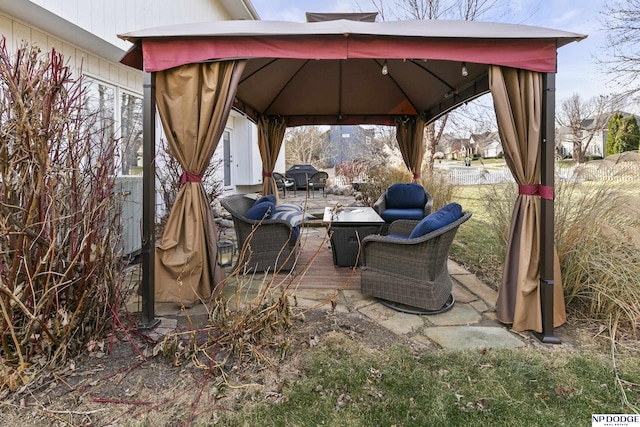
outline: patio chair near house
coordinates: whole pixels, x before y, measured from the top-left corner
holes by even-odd
[[[282,191],[283,198],[286,198],[286,192],[289,191],[289,192],[293,191],[295,196],[297,195],[297,191],[295,182],[291,179],[287,178],[282,173],[273,172],[273,177],[276,183],[277,188]]]
[[[234,269],[240,266],[241,272],[258,271],[264,271],[293,270],[297,256],[299,229],[290,221],[283,219],[269,219],[275,209],[275,204],[271,202],[260,202],[244,195],[232,195],[221,199],[221,205],[232,215],[239,251],[239,256]]]
[[[472,212],[462,212],[460,205],[454,203],[448,205],[419,221],[405,220],[394,221],[390,226],[388,235],[369,235],[362,240],[361,292],[380,299],[383,304],[397,310],[415,314],[437,314],[452,308],[455,302],[452,292],[452,283],[447,266],[449,250],[460,225],[471,217]]]
[[[323,171],[318,171],[309,177],[308,184],[308,188],[314,198],[315,189],[322,189],[322,193],[323,197],[326,197],[325,190],[326,184],[328,177],[328,173]]]

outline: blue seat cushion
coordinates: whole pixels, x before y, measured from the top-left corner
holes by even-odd
[[[424,204],[422,208],[404,209],[392,208],[394,209],[387,209],[381,212],[380,216],[384,219],[386,223],[390,223],[394,221],[399,219],[420,220],[424,219]]]
[[[413,183],[395,183],[388,188],[386,194],[386,209],[406,209],[419,208],[424,209],[425,203],[425,190],[421,185]],[[422,215],[421,217],[417,219],[422,219]]]
[[[423,236],[429,233],[452,223],[461,218],[462,214],[462,207],[457,203],[451,203],[446,205],[440,209],[428,215],[417,224],[409,236],[409,238],[414,238]]]
[[[255,203],[245,214],[245,217],[252,220],[257,220],[268,219],[275,211],[275,204],[268,200],[265,200],[259,203]]]

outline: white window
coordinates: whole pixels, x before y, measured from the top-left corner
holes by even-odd
[[[142,173],[143,122],[142,117],[143,97],[90,76],[85,76],[85,88],[84,101],[85,113],[95,115],[91,125],[91,132],[95,137],[97,143],[99,138],[104,141],[115,139],[118,143],[118,159],[114,163],[115,172],[121,175],[138,175]]]
[[[120,96],[120,114],[119,118],[120,124],[119,128],[120,132],[121,150],[121,173],[124,175],[136,175],[142,173],[143,139],[143,121],[142,117],[143,107],[143,101],[142,97],[136,95],[125,91],[121,91]]]

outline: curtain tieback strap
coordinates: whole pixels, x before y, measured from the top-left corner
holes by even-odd
[[[274,175],[270,172],[264,172],[263,170],[262,175],[262,176],[266,178],[270,178]]]
[[[180,185],[183,185],[188,182],[202,182],[202,177],[198,175],[188,172],[186,172],[186,171],[182,173],[180,180]]]
[[[540,185],[519,185],[518,187],[520,195],[539,195],[542,199],[553,200],[554,198],[554,188],[552,187]]]
[[[421,178],[421,174],[419,173],[414,173],[413,175],[413,179],[419,179]]]

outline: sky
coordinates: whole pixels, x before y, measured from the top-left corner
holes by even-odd
[[[571,43],[558,49],[558,71],[556,77],[556,100],[561,101],[570,97],[576,92],[584,101],[599,95],[605,95],[616,91],[615,85],[609,83],[610,78],[598,66],[595,58],[599,57],[605,46],[606,36],[601,22],[603,18],[601,13],[605,2],[601,0],[506,0],[501,2],[509,9],[501,10],[495,17],[488,14],[481,20],[488,21],[512,23],[545,27],[588,35],[585,40]],[[370,0],[250,0],[262,20],[275,20],[305,22],[305,12],[343,12],[376,11]],[[395,4],[395,0],[388,0],[387,4]]]

